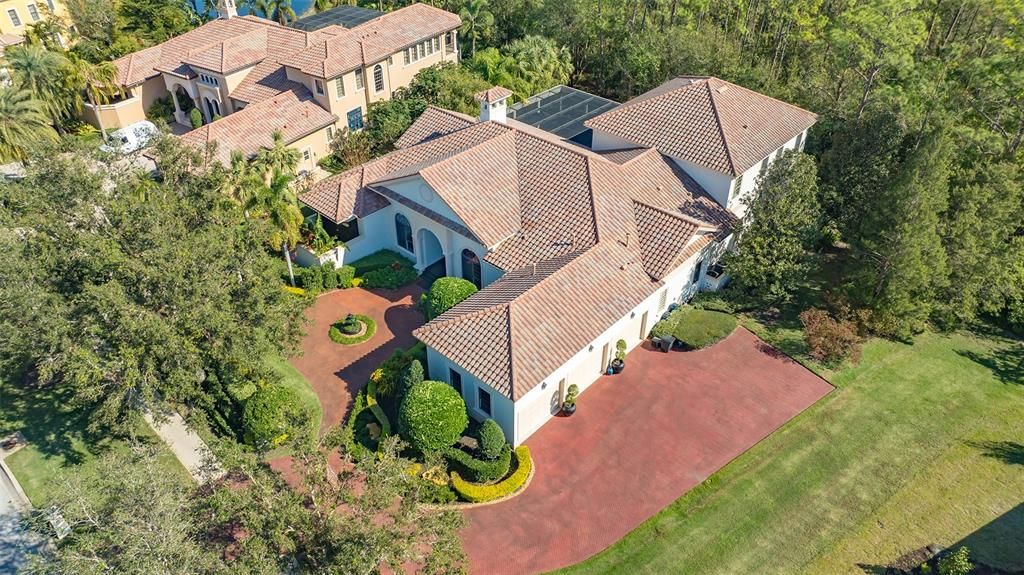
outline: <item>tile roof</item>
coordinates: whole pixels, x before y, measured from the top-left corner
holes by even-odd
[[[444,135],[463,129],[476,123],[478,119],[461,113],[432,106],[428,106],[413,125],[395,142],[394,146],[399,149],[408,147]]]
[[[320,78],[331,78],[361,66],[371,65],[407,47],[432,37],[439,36],[460,26],[462,21],[457,15],[425,4],[415,4],[388,13],[350,29],[339,26],[330,26],[321,30],[324,34],[306,48],[280,60],[282,64]]]
[[[219,73],[228,73],[257,64],[265,59],[268,53],[268,34],[266,30],[255,29],[246,33],[188,53],[182,60],[186,64]]]
[[[338,118],[318,105],[310,92],[303,87],[298,87],[257,103],[180,136],[183,142],[201,148],[212,142],[217,142],[217,159],[228,164],[232,150],[239,150],[248,156],[255,154],[260,148],[272,146],[272,132],[281,129],[286,142],[290,143],[315,131],[334,124]]]
[[[433,111],[413,124],[408,146],[317,184],[299,199],[336,222],[364,210],[357,194],[369,192],[402,204],[492,248],[484,258],[507,272],[503,277],[415,332],[417,337],[477,377],[513,399],[521,397],[661,285],[662,278],[689,257],[729,232],[735,217],[712,201],[698,184],[657,151],[649,149],[633,153],[620,164],[534,128],[513,121],[476,123],[433,138],[421,139],[449,121]],[[465,224],[454,222],[389,189],[388,182],[419,174]]]
[[[670,81],[610,111],[590,119],[585,125],[646,147],[652,147],[667,155],[719,172],[735,176],[762,161],[766,156],[815,123],[817,115],[800,108],[714,77],[682,77]]]
[[[513,95],[512,91],[501,86],[495,86],[485,90],[474,94],[474,99],[478,101],[490,104],[500,100],[505,99]]]

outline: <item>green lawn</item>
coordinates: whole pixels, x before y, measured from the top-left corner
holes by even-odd
[[[296,391],[304,407],[313,415],[311,423],[311,437],[317,437],[320,429],[323,413],[322,407],[316,394],[304,376],[287,361],[275,355],[267,357],[267,363],[276,374],[280,375],[282,385]]]
[[[131,440],[160,446],[160,459],[164,464],[166,472],[180,477],[183,483],[192,483],[191,477],[170,451],[141,420],[131,436],[94,435],[87,432],[88,417],[85,411],[72,409],[68,406],[69,396],[53,390],[28,391],[0,381],[0,437],[20,429],[29,444],[7,458],[7,463],[36,508],[45,505],[59,487],[62,476],[73,474],[87,478],[96,472],[95,463],[97,456],[109,450],[126,450]]]
[[[564,571],[570,573],[864,573],[861,565],[885,565],[905,552],[930,543],[948,545],[966,538],[983,560],[1005,568],[1024,569],[1024,550],[998,529],[977,530],[999,518],[1019,521],[1024,481],[1024,344],[997,334],[960,332],[952,335],[924,334],[910,344],[874,340],[866,345],[861,363],[834,371],[816,366],[838,389],[595,558]],[[760,333],[790,353],[801,354],[803,346],[793,322],[780,321],[777,329],[758,328]]]

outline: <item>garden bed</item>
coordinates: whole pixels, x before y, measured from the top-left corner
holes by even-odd
[[[368,340],[374,336],[376,332],[376,324],[374,320],[368,316],[357,314],[349,314],[347,317],[340,320],[332,325],[329,330],[329,338],[336,343],[344,345],[354,345],[362,343]]]

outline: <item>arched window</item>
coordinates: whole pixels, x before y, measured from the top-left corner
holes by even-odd
[[[481,287],[481,270],[480,261],[477,255],[472,251],[468,249],[464,249],[461,254],[462,270],[462,277],[471,282],[479,288]]]
[[[395,222],[397,241],[398,245],[410,252],[414,252],[412,229],[409,220],[402,214],[397,214],[395,217]]]
[[[379,63],[374,68],[373,72],[375,92],[380,92],[384,90],[384,79],[382,67]]]

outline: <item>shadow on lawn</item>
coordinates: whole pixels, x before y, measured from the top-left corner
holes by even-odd
[[[1015,341],[1010,345],[988,353],[982,353],[966,350],[958,351],[957,353],[990,370],[1002,383],[1024,385],[1024,342]]]
[[[1012,465],[1024,465],[1024,444],[1008,441],[971,441],[966,443],[970,447],[981,450],[984,456],[1000,460],[1004,463]],[[1024,538],[1024,533],[1022,533],[1022,538]]]

